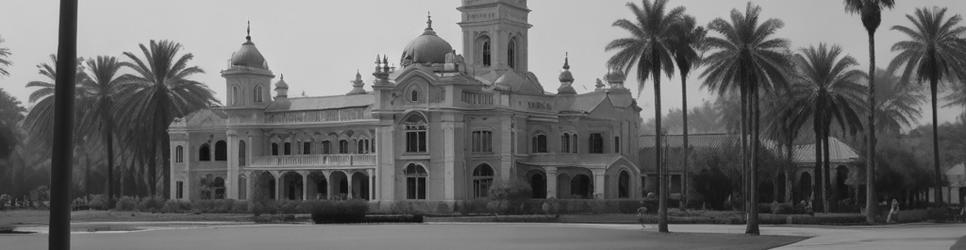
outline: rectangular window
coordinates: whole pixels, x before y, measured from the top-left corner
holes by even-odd
[[[406,125],[406,152],[415,153],[419,153],[426,152],[427,145],[427,134],[425,125]]]
[[[426,177],[407,177],[407,199],[413,199],[422,200],[426,199]]]
[[[621,150],[621,146],[620,137],[615,137],[614,140],[614,149],[615,153],[620,153]]]
[[[322,153],[325,154],[330,154],[331,152],[331,146],[329,141],[323,141],[322,144]]]
[[[181,181],[177,181],[176,184],[176,199],[182,199],[183,197],[183,182]]]
[[[596,153],[598,154],[603,153],[603,138],[602,134],[598,133],[594,133],[590,135],[589,140],[589,147],[590,145],[589,153]]]
[[[473,131],[471,138],[471,146],[472,152],[481,153],[488,153],[492,152],[492,131]]]
[[[275,156],[279,155],[279,151],[278,144],[276,143],[272,143],[271,146],[271,155]]]
[[[291,148],[291,143],[286,142],[285,144],[284,142],[284,155],[291,155],[291,151],[292,147]]]
[[[311,142],[303,142],[303,149],[302,154],[311,154]]]

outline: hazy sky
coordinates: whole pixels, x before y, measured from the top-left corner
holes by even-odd
[[[121,56],[122,51],[137,51],[138,44],[154,39],[170,39],[181,43],[196,58],[191,62],[208,72],[195,78],[210,85],[220,100],[225,100],[225,82],[218,72],[226,68],[228,58],[244,42],[246,21],[251,21],[253,40],[276,75],[285,74],[291,96],[344,94],[351,89],[350,82],[358,68],[369,82],[373,59],[376,54],[387,54],[397,65],[402,48],[425,28],[426,11],[432,11],[435,31],[461,53],[458,0],[263,1],[134,0],[116,1],[80,0],[78,54],[84,57],[102,55]],[[569,51],[577,92],[593,90],[594,80],[606,72],[604,64],[611,54],[602,49],[608,42],[628,34],[610,26],[616,19],[633,17],[622,0],[530,0],[530,68],[538,77],[546,90],[554,92],[559,85],[556,79],[562,65],[564,53]],[[23,86],[29,81],[42,79],[34,65],[48,62],[48,55],[56,52],[58,1],[6,0],[0,18],[0,36],[7,41],[0,45],[12,49],[10,77],[0,78],[0,86],[25,102],[30,90]],[[791,40],[794,49],[825,42],[837,44],[863,64],[860,69],[867,70],[867,39],[858,17],[844,13],[841,0],[759,0],[764,18],[781,18],[786,24],[777,35]],[[894,55],[889,50],[892,44],[905,37],[888,29],[897,24],[908,25],[905,15],[922,6],[946,6],[955,14],[966,14],[966,0],[930,0],[926,1],[898,1],[895,9],[884,13],[883,23],[877,35],[877,64],[884,68]],[[671,0],[671,6],[683,5],[702,25],[717,17],[726,17],[732,8],[744,9],[746,0]],[[664,79],[662,89],[664,110],[681,107],[680,79]],[[689,105],[694,106],[705,100],[714,101],[713,95],[700,88],[700,80],[692,76],[687,89]],[[649,81],[639,101],[647,118],[653,117],[652,88]],[[941,122],[952,120],[963,111],[959,108],[940,109]],[[628,88],[637,88],[637,81],[629,78]],[[921,123],[928,123],[928,105]]]

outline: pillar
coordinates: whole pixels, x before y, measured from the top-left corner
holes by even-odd
[[[282,200],[283,181],[281,177],[283,175],[277,171],[273,171],[272,174],[275,179],[275,200]]]
[[[546,198],[548,199],[557,197],[557,179],[558,171],[557,167],[544,167],[546,175],[546,192],[547,190]]]
[[[373,169],[366,169],[366,176],[368,184],[368,194],[369,200],[376,200],[374,189],[375,191],[374,181],[375,179],[373,175],[374,171]]]
[[[233,130],[229,130],[227,133],[227,174],[225,178],[226,198],[238,200],[238,184],[237,184],[239,173],[239,169],[238,140],[237,132]]]
[[[605,173],[606,169],[592,169],[593,178],[594,192],[593,191],[594,199],[604,199],[604,191],[605,187],[604,185]]]
[[[309,178],[308,179],[309,173],[306,171],[299,171],[298,173],[302,176],[303,184],[302,191],[303,191],[302,195],[302,199],[303,201],[308,200],[308,196]]]
[[[246,185],[246,200],[253,201],[254,199],[253,194],[254,196],[254,191],[255,185],[254,185],[260,176],[256,174],[252,171],[248,171],[246,174],[247,178],[245,179],[247,180]]]
[[[391,201],[395,199],[395,188],[396,184],[395,175],[396,168],[395,157],[395,144],[396,136],[394,132],[396,126],[384,126],[376,128],[377,138],[377,145],[376,158],[378,166],[376,173],[377,180],[386,185],[379,185],[379,189],[378,195],[380,200]]]
[[[516,143],[513,139],[511,131],[515,131],[517,136],[526,138],[526,135],[521,135],[520,131],[524,131],[517,128],[521,125],[514,126],[513,121],[513,117],[508,115],[500,117],[500,127],[506,132],[498,133],[500,136],[500,147],[498,147],[500,152],[500,169],[499,174],[502,181],[506,182],[510,181],[511,170],[513,165],[513,158],[514,152],[512,152],[513,147],[512,144]],[[490,44],[499,44],[499,42]],[[491,39],[495,39],[497,38],[491,37]],[[495,52],[499,50],[491,50]],[[499,41],[497,40],[490,40],[493,41]]]
[[[347,183],[347,194],[346,199],[349,200],[353,199],[354,198],[352,193],[353,189],[352,180],[352,173],[348,171],[341,171],[345,174]]]
[[[326,181],[326,187],[327,185],[326,192],[326,198],[327,200],[332,199],[333,186],[333,182],[330,177],[331,177],[331,172],[329,171],[323,171],[323,176],[325,177]]]
[[[461,134],[463,126],[463,122],[456,122],[452,114],[448,114],[443,117],[447,120],[442,124],[443,140],[443,160],[442,164],[443,170],[443,195],[442,199],[450,201],[456,199],[457,187],[457,176],[464,176],[457,173],[458,170],[456,166],[463,166],[461,159],[462,157],[463,148],[460,142],[467,136]]]

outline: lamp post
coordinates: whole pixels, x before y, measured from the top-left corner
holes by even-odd
[[[70,193],[72,165],[73,107],[75,96],[76,52],[77,24],[77,0],[60,0],[60,8],[58,49],[56,66],[55,109],[51,172],[51,202],[48,243],[49,249],[54,250],[63,250],[70,249]]]

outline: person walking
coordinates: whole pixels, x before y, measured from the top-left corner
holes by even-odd
[[[644,201],[641,201],[640,204],[641,205],[637,210],[637,212],[638,220],[642,227],[642,230],[646,229],[646,226],[644,217],[647,212],[648,209],[647,208]]]
[[[887,217],[886,223],[895,223],[897,219],[899,210],[899,204],[898,202],[894,197],[891,201],[891,208],[889,213]]]

